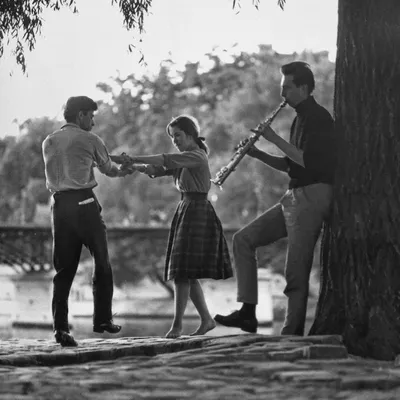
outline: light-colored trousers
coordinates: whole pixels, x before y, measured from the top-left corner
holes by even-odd
[[[256,248],[268,245],[283,237],[288,237],[288,242],[285,269],[286,286],[284,292],[288,299],[285,320],[281,334],[294,335],[303,335],[305,322],[309,289],[309,280],[314,254],[314,249],[320,233],[324,219],[329,215],[332,197],[332,186],[323,182],[302,187],[288,190],[277,204],[237,232],[233,235],[233,247],[234,263],[237,275],[238,293],[237,301],[243,303],[258,304],[258,298],[257,263]]]

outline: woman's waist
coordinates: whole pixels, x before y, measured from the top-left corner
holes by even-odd
[[[208,194],[209,193],[203,192],[181,192],[181,200],[207,200]]]

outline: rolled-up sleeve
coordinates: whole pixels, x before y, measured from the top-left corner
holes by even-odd
[[[94,149],[93,153],[95,162],[98,169],[104,174],[108,174],[112,167],[112,162],[110,158],[109,153],[102,139],[93,133],[92,140]]]
[[[174,170],[170,169],[166,169],[166,168],[162,166],[158,166],[152,165],[152,171],[153,173],[148,177],[153,178],[167,176],[172,176],[174,172]]]

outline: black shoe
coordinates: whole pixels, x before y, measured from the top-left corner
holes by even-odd
[[[235,327],[239,328],[244,331],[251,333],[257,333],[258,322],[256,318],[254,317],[249,318],[244,316],[237,310],[226,316],[221,315],[217,314],[214,318],[215,321],[222,325],[229,327]]]
[[[70,333],[62,330],[57,330],[55,331],[54,332],[54,336],[57,343],[58,343],[63,347],[74,347],[78,346],[78,344]]]
[[[104,331],[107,331],[108,333],[112,333],[114,334],[120,332],[122,328],[120,325],[113,324],[113,322],[111,321],[109,322],[103,323],[98,325],[94,325],[93,330],[94,332],[99,333],[104,333]]]

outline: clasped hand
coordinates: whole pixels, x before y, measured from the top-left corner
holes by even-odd
[[[246,155],[250,156],[251,157],[256,157],[256,156],[259,151],[259,150],[254,144],[249,148],[247,150]],[[249,138],[247,138],[239,142],[239,145],[234,148],[236,149],[234,150],[239,151],[246,146],[249,141]]]
[[[130,174],[136,171],[143,172],[145,171],[145,165],[141,164],[135,164],[134,158],[131,157],[125,153],[121,153],[121,155],[110,155],[111,160],[116,163],[120,164],[119,169],[122,173],[125,173],[125,175]]]
[[[133,164],[133,160],[130,156],[123,152],[119,155],[110,155],[111,160],[117,164],[125,165],[129,165]]]

